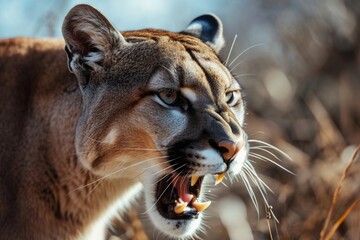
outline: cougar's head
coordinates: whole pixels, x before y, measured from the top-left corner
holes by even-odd
[[[120,179],[125,178],[135,181],[141,181],[145,190],[146,210],[155,226],[161,231],[171,236],[180,238],[190,236],[200,227],[202,213],[210,204],[204,193],[204,182],[219,183],[226,173],[231,178],[239,173],[248,154],[247,136],[243,130],[244,112],[244,105],[240,86],[216,54],[223,46],[222,24],[218,18],[212,15],[203,15],[193,20],[183,32],[178,33],[156,30],[144,30],[119,33],[104,16],[92,7],[85,5],[78,5],[71,10],[65,19],[63,26],[69,69],[77,76],[83,100],[83,110],[76,129],[76,148],[78,157],[85,167],[97,175],[108,178]]]

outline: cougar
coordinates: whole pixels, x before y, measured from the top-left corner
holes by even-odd
[[[196,17],[181,33],[150,29],[120,32],[97,10],[87,5],[76,5],[65,17],[62,28],[64,40],[17,38],[0,41],[0,234],[0,239],[103,239],[110,220],[117,212],[126,210],[143,190],[145,201],[145,210],[154,226],[161,232],[172,238],[182,239],[193,236],[202,224],[203,211],[211,205],[204,192],[204,184],[219,184],[224,177],[233,178],[240,174],[248,156],[249,146],[247,135],[243,130],[245,110],[242,89],[217,54],[224,45],[222,22],[215,15],[209,14]]]

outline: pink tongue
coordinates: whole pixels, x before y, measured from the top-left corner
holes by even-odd
[[[177,189],[179,197],[185,202],[189,203],[193,197],[194,196],[189,193],[188,192],[188,184],[189,180],[188,177],[178,175],[174,175],[173,178],[173,183],[175,188]]]

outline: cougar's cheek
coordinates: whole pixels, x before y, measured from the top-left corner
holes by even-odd
[[[158,160],[161,159],[161,153],[158,151],[145,151],[151,149],[156,149],[156,146],[152,139],[151,135],[145,131],[140,129],[132,128],[127,129],[118,127],[112,127],[98,140],[88,141],[88,145],[92,144],[88,153],[81,153],[79,154],[85,167],[95,174],[101,176],[105,176],[108,178],[125,178],[135,178],[141,174],[146,169],[150,166],[158,163]]]

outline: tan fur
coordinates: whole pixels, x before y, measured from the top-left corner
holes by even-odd
[[[142,174],[150,167],[160,163],[159,169],[168,167],[165,158],[164,139],[181,138],[185,136],[196,138],[201,129],[194,131],[196,123],[186,122],[189,132],[182,131],[175,137],[169,123],[170,111],[166,111],[147,94],[152,90],[148,82],[157,72],[165,78],[163,85],[174,88],[182,85],[188,89],[189,94],[196,94],[196,100],[203,99],[194,109],[205,124],[207,117],[201,114],[215,110],[228,121],[238,122],[224,102],[224,91],[234,80],[218,58],[212,48],[193,36],[157,30],[146,30],[118,33],[103,16],[87,6],[82,5],[68,14],[63,29],[66,42],[75,56],[85,55],[96,48],[95,55],[82,56],[90,70],[81,69],[86,65],[77,65],[76,58],[71,68],[72,72],[68,72],[64,40],[40,39],[9,39],[0,41],[0,235],[0,239],[80,239],[112,204],[122,198],[126,192],[141,181]],[[215,131],[219,139],[227,136],[234,137],[233,133],[227,133],[229,126]],[[85,13],[90,10],[89,22],[76,12],[80,9]],[[208,139],[204,138],[197,146],[208,145]],[[159,85],[161,81],[157,77],[154,81]],[[177,75],[180,68],[183,76]],[[202,63],[201,67],[193,58]],[[91,44],[80,45],[86,41]],[[172,75],[169,70],[177,73]]]

